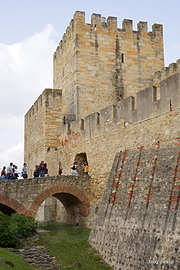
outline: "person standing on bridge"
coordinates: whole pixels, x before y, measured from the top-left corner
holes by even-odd
[[[49,176],[48,171],[47,164],[46,163],[44,164],[45,170],[44,168],[45,177]]]
[[[14,179],[18,179],[20,173],[19,173],[17,165],[15,165],[14,170],[15,168],[14,173]]]
[[[6,179],[6,167],[4,165],[3,168],[1,172],[1,179],[4,180]]]
[[[39,177],[39,170],[38,165],[35,165],[35,169],[33,173],[33,174],[35,178],[38,177]]]
[[[25,179],[28,177],[27,174],[27,164],[25,163],[24,162],[21,174],[24,180]]]
[[[11,162],[9,166],[7,168],[7,174],[6,179],[8,180],[12,180],[13,176],[13,169],[12,171],[13,167],[13,163]]]
[[[88,162],[86,160],[84,163],[84,175],[88,175],[88,170],[89,172],[88,166]]]
[[[58,172],[60,176],[62,173],[63,168],[62,167],[61,162],[59,162],[59,167]]]
[[[77,176],[78,175],[78,171],[77,162],[75,161],[71,167],[72,173],[72,175],[76,175]]]
[[[44,161],[41,161],[40,165],[39,166],[39,176],[41,177],[45,177],[45,168]]]

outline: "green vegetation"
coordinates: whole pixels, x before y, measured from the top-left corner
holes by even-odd
[[[13,214],[10,216],[4,215],[1,211],[0,213],[0,247],[14,247],[18,245],[19,244],[19,240],[23,238],[32,235],[35,231],[36,226],[37,228],[37,222],[31,217],[26,217],[25,215],[17,213]]]
[[[91,246],[88,242],[89,235],[91,230],[85,227],[62,224],[57,223],[39,223],[39,228],[47,230],[51,230],[48,232],[40,233],[40,241],[36,244],[43,245],[53,255],[59,260],[63,262],[61,266],[62,269],[67,268],[74,270],[78,268],[73,264],[78,261],[82,266],[82,269],[89,270],[107,270],[113,269],[104,263],[101,257],[96,250],[93,250]],[[23,215],[17,214],[12,214],[11,217],[6,216],[0,212],[0,245],[5,247],[10,246],[15,246],[19,243],[18,239],[27,236],[33,232],[37,224],[32,218]],[[5,270],[12,269],[12,266],[6,264],[4,260],[8,260],[14,264],[13,270],[29,270],[34,269],[19,257],[6,249],[0,248],[0,257],[4,259],[2,262],[0,259],[0,269]]]
[[[106,265],[97,251],[92,249],[91,245],[87,241],[90,233],[90,229],[84,227],[55,223],[42,223],[39,227],[46,230],[50,230],[50,232],[42,233],[40,235],[41,238],[38,244],[43,246],[50,251],[50,253],[54,255],[57,259],[63,262],[63,266],[70,267],[70,269],[77,269],[77,267],[73,266],[75,262],[81,263],[82,269],[91,270],[107,270],[112,268]]]
[[[9,251],[5,250],[7,249],[0,248],[0,257],[6,260],[7,260],[11,261],[14,265],[14,267],[11,266],[6,264],[4,261],[0,261],[0,269],[3,270],[11,270],[9,269],[18,270],[32,270],[33,268],[26,263],[23,259]]]

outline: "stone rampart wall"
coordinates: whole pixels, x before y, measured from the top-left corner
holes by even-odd
[[[180,110],[178,109],[171,112],[154,117],[141,122],[128,125],[124,125],[123,119],[115,125],[113,121],[107,121],[104,125],[104,130],[101,135],[94,136],[88,139],[84,140],[79,133],[73,132],[62,141],[58,148],[58,159],[62,160],[63,174],[70,173],[70,168],[77,155],[85,152],[89,163],[89,173],[92,178],[91,186],[92,192],[92,201],[95,206],[98,206],[106,185],[113,162],[114,157],[117,151],[121,151],[135,149],[142,146],[146,147],[147,149],[151,149],[159,140],[164,146],[162,147],[170,147],[174,146],[175,138],[180,137],[180,123],[179,119],[180,115]],[[49,159],[52,157],[51,150],[49,153]],[[92,214],[94,215],[95,208]]]
[[[102,254],[104,259],[116,270],[123,269],[142,269],[146,270],[153,269],[179,269],[180,265],[180,241],[179,237],[180,231],[180,209],[179,205],[180,195],[180,136],[173,141],[174,146],[172,145],[168,147],[165,142],[159,142],[155,144],[149,149],[142,147],[138,149],[126,150],[117,154],[106,186],[96,221],[90,237],[90,243]]]
[[[156,94],[158,100],[160,97],[160,85],[161,81],[162,81],[167,78],[175,74],[180,72],[180,59],[179,59],[175,62],[177,63],[172,63],[167,67],[165,67],[158,71],[154,73],[153,85],[156,87]]]

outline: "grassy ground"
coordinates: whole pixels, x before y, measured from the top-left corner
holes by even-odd
[[[14,265],[14,267],[11,266],[6,264],[4,261],[0,261],[0,270],[11,270],[9,269],[18,270],[32,270],[33,268],[28,265],[25,261],[18,256],[9,251],[5,250],[7,249],[0,248],[0,257],[7,260],[11,261]]]
[[[40,233],[41,239],[38,244],[43,246],[49,250],[51,254],[52,254],[59,260],[63,262],[61,268],[70,267],[69,269],[79,269],[73,265],[77,262],[81,263],[82,267],[81,269],[88,270],[107,270],[112,268],[106,265],[103,261],[99,254],[91,247],[87,240],[89,237],[90,229],[84,227],[68,225],[56,223],[42,223],[39,227],[46,230],[50,230],[50,232]]]

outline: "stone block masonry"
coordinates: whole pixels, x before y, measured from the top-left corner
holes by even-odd
[[[130,150],[126,150],[118,154],[115,159],[100,206],[99,212],[94,227],[90,236],[90,243],[102,254],[104,259],[116,270],[123,269],[179,269],[180,265],[180,253],[179,248],[180,244],[180,240],[179,236],[180,232],[180,209],[179,205],[180,195],[180,179],[179,175],[180,167],[180,137],[174,141],[175,147],[164,147],[166,143],[160,142],[149,149],[142,147],[138,149]]]
[[[91,196],[91,178],[87,176],[85,177],[78,177],[70,175],[71,176],[55,176],[40,178],[32,178],[27,179],[0,181],[0,204],[4,205],[10,208],[16,212],[31,216],[34,218],[38,215],[38,210],[43,202],[49,197],[53,196],[59,200],[63,204],[65,209],[67,213],[67,223],[71,224],[75,224],[76,220],[81,225],[88,225],[88,213],[90,208]]]
[[[53,148],[55,149],[57,144],[56,141],[56,130],[58,126],[62,125],[62,115],[61,111],[62,111],[61,107],[62,103],[62,91],[54,89],[45,89],[42,94],[35,102],[26,114],[25,119],[24,150],[25,148],[24,160],[26,161],[28,168],[28,176],[33,178],[33,172],[35,168],[35,165],[39,165],[44,158],[48,149]],[[56,174],[56,172],[53,173]]]
[[[60,140],[62,140],[61,135],[65,137],[69,132],[69,124],[72,123],[72,127],[78,132],[72,131],[71,137],[74,142],[82,142],[82,134],[90,138],[96,134],[96,128],[88,130],[88,122],[93,123],[92,117],[87,115],[95,113],[94,117],[97,124],[103,125],[103,118],[107,111],[105,107],[114,105],[118,108],[122,118],[126,115],[127,122],[134,122],[136,117],[134,110],[142,98],[135,95],[139,91],[152,85],[153,81],[153,73],[163,68],[164,64],[163,45],[163,34],[162,25],[158,24],[153,24],[151,33],[147,31],[147,22],[138,22],[137,32],[133,30],[133,22],[127,19],[123,20],[122,28],[118,28],[116,17],[103,18],[100,14],[92,14],[90,24],[85,23],[85,12],[76,11],[64,35],[57,48],[53,58],[53,89],[45,89],[44,91],[25,116],[25,153],[24,158],[28,165],[28,176],[32,177],[35,165],[40,163],[41,160],[45,160],[48,165],[50,175],[58,174],[58,163],[68,159],[68,167],[72,161],[67,155],[60,156],[57,150]],[[81,133],[74,120],[76,120],[82,131]],[[113,117],[116,118],[116,111],[113,111]],[[151,109],[150,113],[154,114],[154,108]],[[61,126],[62,132],[56,129]],[[68,144],[68,139],[65,138],[65,144]],[[156,81],[157,87],[159,87],[159,81]],[[100,116],[98,113],[101,109]],[[128,110],[131,115],[127,114]],[[145,113],[149,116],[149,112]]]
[[[137,31],[133,31],[133,21],[125,19],[122,24],[122,29],[118,28],[117,23],[117,17],[102,18],[100,14],[92,14],[91,19],[91,24],[85,23],[85,13],[77,11],[70,23],[54,55],[54,89],[62,89],[62,95],[63,101],[62,110],[64,114],[73,115],[77,117],[84,117],[89,114],[100,110],[109,105],[118,103],[117,101],[129,96],[134,96],[139,91],[149,86],[153,81],[153,73],[164,67],[163,38],[162,25],[156,24],[152,25],[152,32],[147,32],[147,22],[138,22]],[[96,97],[96,102],[93,98]]]

